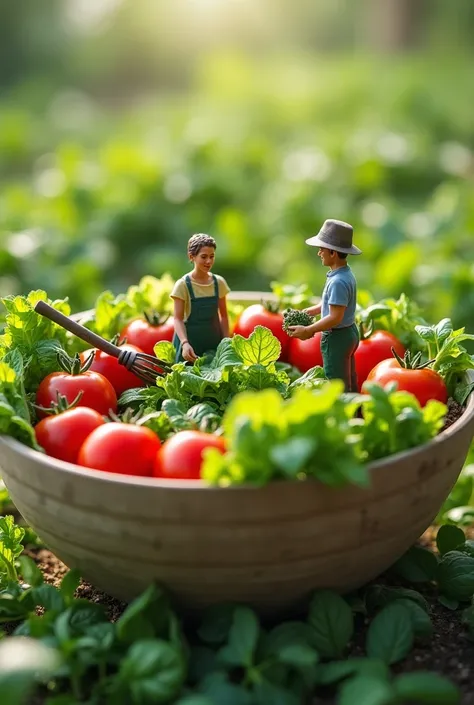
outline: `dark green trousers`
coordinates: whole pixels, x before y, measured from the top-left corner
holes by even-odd
[[[354,354],[359,344],[359,332],[355,323],[350,326],[342,328],[335,328],[328,331],[323,331],[321,339],[321,349],[323,360],[323,365],[325,374],[328,379],[343,379],[346,392],[357,392],[357,378],[355,364]]]

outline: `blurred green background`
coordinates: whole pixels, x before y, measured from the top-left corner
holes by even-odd
[[[20,0],[3,4],[0,13],[0,296],[44,287],[52,297],[69,297],[75,311],[92,306],[98,293],[107,287],[118,293],[145,274],[180,276],[187,268],[186,241],[193,232],[209,232],[219,241],[216,271],[226,276],[232,289],[267,288],[272,280],[310,284],[317,294],[326,278],[315,252],[303,243],[329,216],[351,221],[364,256],[352,261],[361,287],[370,289],[375,297],[408,293],[424,307],[426,317],[437,321],[445,314],[474,331],[474,88],[473,71],[474,3],[468,0],[251,0]]]

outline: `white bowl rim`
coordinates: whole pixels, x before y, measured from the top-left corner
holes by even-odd
[[[224,487],[211,485],[201,480],[168,480],[160,478],[125,475],[87,468],[51,457],[27,446],[14,438],[0,433],[0,450],[3,443],[12,451],[29,460],[72,475],[83,477],[92,481],[120,484],[126,486],[167,489],[195,490],[246,491],[250,490],[254,491],[263,490],[270,485],[287,483],[304,485],[304,482],[313,481],[312,477],[305,481],[291,480],[275,480],[265,485],[257,485],[246,483]],[[367,464],[369,470],[374,471],[396,462],[401,462],[408,458],[412,459],[438,444],[444,442],[448,437],[464,428],[474,418],[474,392],[470,393],[463,415],[449,427],[427,442],[413,448],[393,454]],[[467,374],[469,381],[474,383],[474,370],[469,370]]]

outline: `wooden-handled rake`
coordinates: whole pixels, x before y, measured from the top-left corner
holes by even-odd
[[[105,353],[117,358],[118,362],[146,383],[151,385],[155,383],[157,378],[171,371],[170,365],[154,356],[119,347],[108,341],[52,307],[44,301],[40,300],[35,306],[34,310],[86,342]]]

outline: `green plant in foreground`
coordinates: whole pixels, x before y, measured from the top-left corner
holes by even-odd
[[[153,585],[127,607],[117,621],[111,624],[102,606],[74,596],[80,581],[77,571],[68,571],[58,588],[45,584],[42,573],[29,557],[20,556],[22,533],[10,517],[3,517],[0,522],[3,539],[0,545],[0,622],[17,625],[13,634],[0,641],[2,705],[22,705],[36,691],[50,705],[73,705],[82,702],[98,705],[274,705],[306,705],[320,688],[337,688],[337,705],[369,703],[376,705],[403,705],[406,701],[437,705],[457,705],[460,701],[459,689],[438,673],[418,672],[392,676],[391,667],[406,658],[415,643],[426,643],[434,633],[425,598],[414,589],[373,584],[349,600],[329,590],[318,590],[311,596],[305,620],[263,626],[254,610],[242,605],[220,604],[205,611],[195,629],[181,621],[162,589]],[[460,572],[447,563],[444,573],[437,570],[453,551],[468,557],[472,547],[458,528],[446,525],[438,533],[439,559],[425,549],[412,549],[398,564],[398,572],[417,581],[436,580],[442,589],[448,583],[451,591],[462,585],[463,599],[474,592],[474,584],[467,590],[468,581],[474,578],[474,568],[467,572],[467,563],[460,583]],[[360,615],[370,620],[365,641],[366,657],[350,657],[350,650]],[[472,606],[463,613],[463,622],[472,630]],[[14,554],[18,559],[14,574],[10,566]],[[20,584],[15,577],[19,573],[25,583]]]

